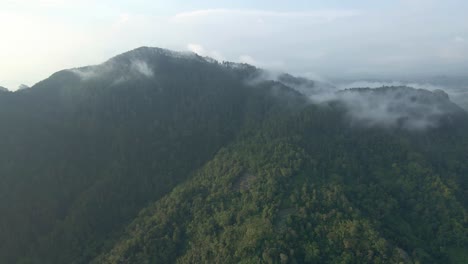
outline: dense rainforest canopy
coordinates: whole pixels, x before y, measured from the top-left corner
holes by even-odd
[[[28,89],[0,94],[0,263],[371,263],[465,263],[468,258],[468,114],[441,91],[432,92],[405,87],[384,87],[376,89],[354,89],[331,92],[334,88],[321,83],[288,75],[266,78],[262,70],[245,64],[221,63],[195,55],[154,48],[140,48],[115,57],[101,65],[61,71]]]

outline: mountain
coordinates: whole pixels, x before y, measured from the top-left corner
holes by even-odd
[[[0,86],[0,92],[8,92],[9,90],[7,88]]]
[[[0,95],[0,211],[0,240],[0,263],[339,263],[462,263],[467,251],[467,230],[468,114],[442,92],[432,92],[405,87],[360,88],[341,91],[322,83],[285,74],[268,79],[264,71],[249,65],[217,61],[194,54],[143,47],[115,57],[99,65],[59,71],[25,91]]]
[[[310,80],[302,77],[296,77],[286,73],[279,75],[276,79],[277,81],[282,83],[287,86],[292,88],[309,97],[319,96],[330,93],[336,92],[337,88],[332,85],[322,82]]]
[[[438,76],[429,81],[441,87],[448,87],[448,90],[452,96],[454,101],[461,106],[468,110],[468,90],[467,92],[468,84],[468,78],[465,76],[454,77]]]
[[[29,89],[30,87],[24,84],[20,84],[22,85],[19,85],[17,90],[19,91],[22,90]]]
[[[160,198],[212,157],[222,147],[235,139],[245,125],[257,122],[276,108],[288,108],[276,102],[278,98],[266,95],[272,84],[259,85],[256,91],[245,85],[241,77],[250,67],[232,64],[218,65],[194,55],[179,56],[161,49],[141,48],[116,57],[101,65],[57,72],[47,79],[20,93],[10,93],[0,98],[0,121],[4,128],[0,131],[2,142],[0,167],[2,178],[0,207],[3,213],[0,222],[0,236],[10,241],[1,245],[1,262],[14,264],[20,256],[29,256],[20,261],[37,260],[41,263],[69,263],[75,261],[86,263],[142,209],[150,202]]]
[[[412,130],[424,130],[430,127],[434,128],[447,125],[449,123],[458,122],[466,113],[463,109],[450,100],[448,94],[441,90],[430,91],[402,86],[403,87],[381,87],[380,89],[360,88],[349,89],[337,92],[335,100],[341,103],[345,106],[347,113],[352,121],[369,126],[397,126]]]

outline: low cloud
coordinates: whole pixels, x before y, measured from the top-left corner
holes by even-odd
[[[347,114],[353,124],[363,125],[370,127],[399,127],[409,130],[423,130],[437,127],[443,117],[453,111],[445,101],[444,95],[435,95],[428,91],[422,90],[418,90],[405,87],[385,87],[377,90],[349,90],[337,93],[334,99],[344,104],[347,110]]]
[[[367,127],[399,128],[414,131],[419,131],[438,127],[446,116],[459,110],[456,106],[449,101],[449,95],[440,89],[438,85],[401,82],[378,82],[360,81],[334,86],[327,82],[313,81],[305,78],[265,71],[260,74],[253,84],[266,80],[273,80],[284,84],[307,96],[313,104],[328,105],[337,103],[344,108],[347,118],[351,125]]]
[[[82,68],[70,69],[69,71],[77,75],[83,81],[87,81],[96,79],[108,76],[112,74],[119,73],[119,77],[113,81],[114,85],[133,78],[151,78],[155,76],[153,70],[145,61],[137,59],[133,59],[128,64],[124,64],[123,69],[121,64],[118,66],[111,60],[99,65],[86,67]]]
[[[468,110],[468,78],[459,77],[457,78],[443,78],[441,81],[436,78],[433,80],[427,80],[424,82],[420,80],[416,81],[372,81],[362,80],[343,82],[344,81],[339,81],[335,84],[340,90],[352,88],[379,88],[385,86],[406,86],[418,89],[423,89],[431,91],[442,90],[448,94],[450,99],[461,107]]]
[[[79,77],[80,77],[82,81],[87,81],[95,78],[100,74],[95,69],[91,69],[91,67],[87,68],[70,69],[69,71],[75,74]]]
[[[139,73],[148,78],[153,77],[154,74],[152,70],[148,65],[146,62],[140,60],[136,60],[131,62],[131,72],[135,72]]]
[[[206,52],[202,45],[196,44],[191,43],[187,45],[187,49],[190,51],[195,53],[199,55],[205,56]]]
[[[187,49],[190,51],[195,53],[201,56],[207,56],[221,62],[226,60],[224,56],[218,51],[215,50],[207,51],[202,45],[198,44],[191,43],[187,45]]]
[[[258,66],[258,62],[255,59],[248,55],[241,55],[238,60],[240,63],[244,63],[256,66]]]
[[[344,83],[339,83],[336,85],[339,89],[360,88],[377,88],[387,86],[406,86],[418,89],[424,89],[432,91],[435,90],[443,89],[443,87],[436,85],[428,83],[407,82],[399,81],[367,81],[363,80],[361,81],[355,81]]]

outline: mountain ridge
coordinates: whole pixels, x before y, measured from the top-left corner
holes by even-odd
[[[269,76],[265,71],[250,65],[213,61],[192,53],[188,56],[157,48],[142,47],[112,58],[102,64],[59,71],[29,89],[0,96],[0,122],[4,128],[0,132],[0,212],[0,240],[0,263],[219,263],[454,263],[466,257],[467,181],[468,115],[442,93],[403,87],[339,90],[319,82],[284,74]]]
[[[155,47],[142,46],[115,56],[100,64],[62,70],[55,73],[50,77],[65,72],[72,72],[84,79],[90,78],[85,76],[87,71],[94,72],[93,68],[104,67],[110,66],[111,71],[114,64],[122,64],[128,67],[122,70],[129,72],[132,71],[132,62],[139,61],[146,63],[144,60],[151,59],[159,60],[163,58],[180,59],[189,61],[194,60],[204,63],[209,63],[224,66],[230,70],[234,70],[238,69],[244,71],[249,71],[250,76],[243,76],[248,83],[255,83],[265,81],[276,81],[296,90],[305,95],[311,97],[315,95],[321,96],[324,93],[337,92],[341,91],[332,85],[315,81],[302,77],[297,77],[287,73],[283,73],[272,75],[264,70],[248,64],[225,61],[221,62],[209,57],[204,57],[189,51],[175,51],[167,49]],[[443,90],[436,90],[431,93],[442,95],[443,98],[449,95]],[[344,90],[355,90],[359,89],[363,91],[368,87],[352,87]],[[426,89],[414,88],[408,86],[404,86],[412,89],[430,91]],[[140,69],[135,70],[144,72],[151,69]],[[377,88],[372,89],[390,88],[385,86]],[[152,74],[151,72],[147,72],[147,77]],[[107,70],[98,70],[98,72]]]

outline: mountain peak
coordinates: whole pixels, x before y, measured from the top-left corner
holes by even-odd
[[[445,253],[464,245],[468,230],[462,228],[466,220],[464,202],[467,172],[466,151],[468,147],[468,116],[452,112],[458,110],[445,93],[402,87],[360,88],[343,90],[303,78],[272,73],[245,64],[211,61],[194,53],[176,52],[158,48],[141,47],[115,57],[99,65],[61,71],[24,92],[0,94],[0,209],[0,242],[0,263],[145,263],[149,262],[212,263],[223,261],[227,263],[303,263],[308,262],[333,263],[341,260],[356,263],[447,263]]]
[[[183,59],[198,59],[202,58],[195,53],[187,51],[175,51],[167,49],[156,47],[151,47],[144,46],[137,48],[121,54],[114,57],[108,61],[131,60],[138,59],[143,60],[151,58],[160,57],[167,57]]]
[[[21,90],[29,89],[30,87],[24,84],[22,84],[18,86],[18,91]]]

